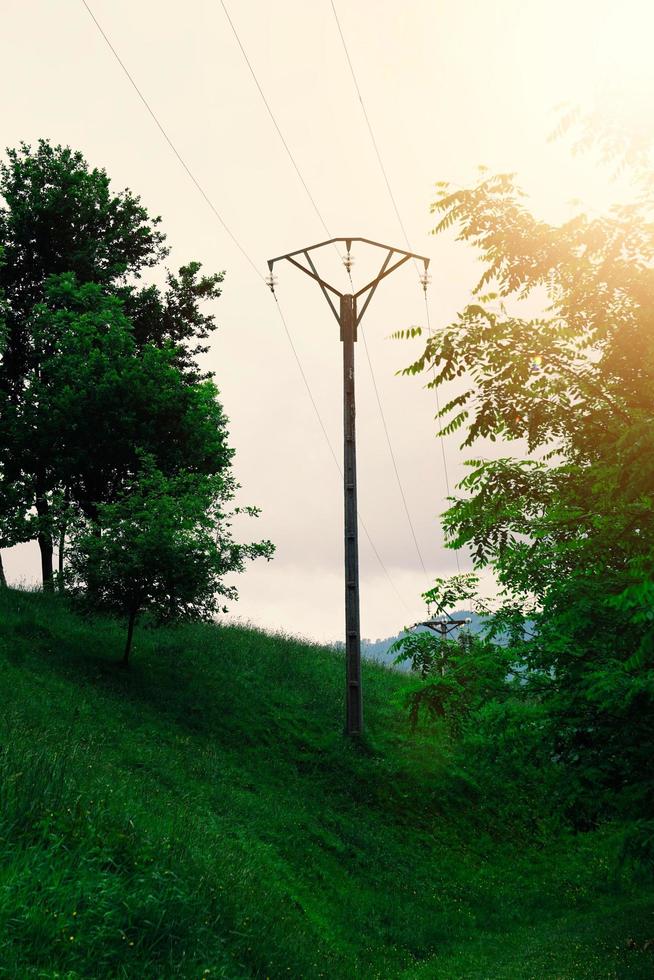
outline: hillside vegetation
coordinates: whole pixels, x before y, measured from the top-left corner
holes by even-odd
[[[540,820],[525,801],[514,817],[499,785],[493,795],[481,790],[456,766],[446,745],[408,732],[400,699],[406,676],[364,663],[367,739],[359,748],[347,744],[341,733],[343,670],[339,655],[289,638],[235,627],[202,625],[136,630],[133,667],[119,669],[124,627],[108,618],[79,616],[57,597],[0,589],[0,659],[3,679],[0,758],[0,976],[14,978],[352,978],[567,978],[652,977],[653,889],[619,864],[620,830],[614,827],[572,837]]]

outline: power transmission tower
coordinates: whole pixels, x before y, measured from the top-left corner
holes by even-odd
[[[354,345],[357,339],[357,329],[380,282],[410,259],[422,261],[425,267],[420,279],[425,291],[430,279],[428,272],[429,258],[363,238],[336,238],[271,259],[268,263],[269,275],[267,282],[273,292],[276,282],[273,273],[274,263],[287,260],[318,283],[339,325],[343,351],[344,449],[344,505],[346,706],[345,732],[349,736],[361,736],[363,729],[360,638],[357,498],[356,459]],[[355,293],[343,293],[324,280],[318,272],[311,255],[318,249],[344,242],[347,254],[342,259],[349,275],[354,260],[351,254],[351,242],[358,242],[385,250],[387,254],[376,277]],[[365,296],[360,311],[356,302]]]

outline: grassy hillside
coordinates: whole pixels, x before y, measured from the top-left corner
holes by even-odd
[[[333,978],[567,978],[652,977],[654,953],[642,946],[654,936],[653,891],[614,873],[615,834],[607,832],[547,842],[538,828],[512,825],[448,767],[445,750],[408,737],[397,702],[405,677],[372,664],[364,664],[368,743],[358,750],[345,743],[340,732],[343,679],[340,658],[328,650],[251,630],[204,626],[137,631],[133,667],[127,672],[116,668],[123,628],[107,618],[80,618],[52,597],[0,590],[0,661],[2,676],[0,742],[0,976],[14,978]]]

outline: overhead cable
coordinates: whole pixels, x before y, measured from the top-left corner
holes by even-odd
[[[219,0],[234,36],[268,113],[297,175],[318,218],[328,236],[332,237],[330,232],[307,184],[292,153],[263,90],[227,8],[224,0]]]
[[[350,56],[335,5],[334,0],[330,0],[330,2],[349,68],[361,107],[364,118],[371,140],[386,186],[408,249],[412,251],[409,240],[388,176],[366,108]]]
[[[330,230],[304,178],[284,136],[258,78],[224,0],[219,0],[237,43],[263,102],[297,175],[320,222],[328,237],[332,237]],[[374,393],[381,419],[383,429],[403,507],[421,566],[425,575],[428,574],[409,509],[394,450],[392,444],[366,339],[362,331],[366,356],[372,380]],[[351,272],[348,267],[347,273],[353,290]],[[377,155],[382,167],[381,157]],[[387,184],[390,193],[390,185],[387,180]]]
[[[273,292],[274,299],[290,345],[320,426],[334,462],[342,480],[343,471],[322,419],[304,371],[281,306],[275,293]],[[360,514],[357,509],[358,520],[371,547],[388,581],[403,605],[408,610],[408,605],[394,583],[386,567]]]
[[[257,276],[265,283],[265,277],[261,274],[256,265],[224,220],[203,187],[178,150],[105,32],[85,0],[80,0],[135,91],[175,156],[227,234],[245,258]],[[308,395],[331,454],[341,475],[342,471],[333,448],[290,333],[285,317],[275,295],[277,306],[285,331]],[[362,527],[378,562],[392,587],[404,605],[408,608],[391,577],[364,523],[359,515]]]
[[[421,566],[426,577],[428,573],[410,514],[404,488],[400,476],[395,455],[392,446],[389,432],[380,397],[367,343],[363,328],[361,328],[361,335],[367,360],[370,370],[373,387],[385,435],[404,509]]]
[[[81,0],[89,15],[122,69],[127,78],[175,156],[225,231],[259,277],[264,278],[254,263],[227,224],[198,180],[174,144],[120,56],[93,13],[86,0]]]
[[[331,6],[346,58],[365,121],[387,190],[407,247],[409,251],[413,251],[401,214],[399,210],[381,154],[359,85],[335,5],[334,0],[330,0]],[[446,488],[448,499],[450,495],[450,486],[444,440],[442,435],[440,439]],[[428,331],[430,337],[432,333],[427,295],[425,288],[425,302]],[[459,549],[455,549],[455,553],[457,568],[460,574]],[[436,396],[437,412],[440,413],[438,393],[435,389]]]

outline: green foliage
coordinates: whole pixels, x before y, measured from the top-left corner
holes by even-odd
[[[473,714],[490,700],[502,700],[508,696],[510,686],[507,677],[511,664],[510,656],[505,649],[473,635],[464,628],[456,639],[430,632],[411,632],[399,638],[390,650],[398,653],[396,662],[410,660],[412,669],[420,678],[420,684],[414,683],[407,692],[410,724],[415,728],[421,715],[444,719],[450,733],[461,734]]]
[[[102,170],[89,167],[81,153],[40,140],[36,149],[22,143],[18,149],[7,149],[7,159],[0,164],[0,190],[5,204],[0,211],[0,239],[4,252],[4,261],[0,273],[0,283],[5,293],[11,330],[12,367],[19,369],[21,340],[26,340],[25,323],[19,322],[42,297],[46,280],[53,274],[72,273],[82,282],[98,282],[108,287],[129,274],[138,275],[146,268],[154,265],[167,254],[164,235],[157,229],[161,218],[150,218],[140,199],[127,190],[116,194],[112,192],[107,174]]]
[[[654,199],[654,185],[641,157],[623,145],[623,163],[631,169],[638,192],[633,203],[614,207],[606,217],[591,219],[581,214],[557,227],[531,215],[512,175],[483,176],[474,188],[453,190],[442,184],[432,209],[441,217],[435,231],[456,230],[457,240],[475,248],[484,267],[472,298],[452,323],[436,330],[406,374],[435,371],[430,386],[455,385],[440,411],[442,433],[461,429],[463,448],[482,438],[510,444],[519,440],[519,456],[469,461],[470,470],[443,521],[450,545],[469,548],[476,570],[492,569],[500,587],[499,605],[487,621],[487,639],[501,638],[521,666],[521,700],[545,708],[543,739],[559,772],[557,796],[573,823],[585,827],[615,812],[637,819],[653,812],[654,790],[649,754],[654,738],[654,630],[651,605],[654,594],[654,398],[654,239],[650,217]],[[444,610],[471,596],[456,580],[448,593],[440,582]]]
[[[483,724],[501,733],[517,770],[508,791],[494,770],[487,737],[477,747],[471,731],[464,751],[418,734],[407,740],[402,717],[390,707],[406,680],[397,673],[364,662],[368,736],[366,752],[345,744],[342,737],[343,661],[330,650],[238,627],[194,624],[138,630],[139,656],[130,672],[115,670],[114,660],[123,625],[99,614],[73,615],[64,598],[6,590],[0,597],[0,666],[4,678],[0,727],[0,976],[11,978],[175,978],[326,977],[340,979],[555,977],[578,980],[615,976],[644,980],[651,975],[651,883],[635,883],[629,864],[617,865],[626,835],[620,827],[557,839],[542,812],[532,783],[514,809],[513,792],[531,754],[533,770],[539,761],[537,709],[504,709],[501,719],[480,714]],[[475,754],[476,781],[462,770],[466,754]]]
[[[206,276],[200,274],[201,264],[197,261],[181,267],[177,275],[167,272],[165,293],[154,286],[139,288],[133,285],[123,287],[117,291],[132,324],[136,343],[140,349],[147,344],[172,347],[175,351],[175,362],[189,378],[200,378],[195,359],[209,350],[208,345],[197,342],[206,340],[215,327],[214,316],[201,311],[198,304],[219,298],[221,293],[220,286],[224,278],[224,272]]]
[[[624,828],[622,836],[622,844],[619,859],[621,866],[626,867],[640,879],[650,880],[654,879],[654,819],[644,819],[627,823]]]
[[[439,578],[435,579],[433,586],[421,596],[429,608],[433,605],[437,614],[446,614],[459,603],[466,604],[471,598],[476,598],[478,589],[478,577],[473,573],[460,573],[447,579]]]
[[[423,332],[421,326],[413,326],[406,329],[402,329],[393,333],[390,335],[391,339],[411,339],[422,336]]]
[[[233,480],[221,476],[207,477],[182,471],[174,477],[166,477],[155,466],[151,457],[144,457],[137,476],[116,502],[99,505],[97,522],[79,523],[72,536],[69,578],[73,588],[81,589],[94,606],[118,611],[129,618],[128,636],[123,662],[128,662],[135,618],[140,611],[149,610],[160,620],[210,619],[225,599],[236,598],[237,588],[224,582],[225,574],[243,571],[245,560],[263,556],[270,559],[274,549],[269,541],[252,544],[236,544],[231,537],[229,515],[224,512],[225,504],[234,496]]]
[[[99,505],[115,500],[134,474],[139,452],[151,453],[167,475],[180,469],[211,475],[227,471],[232,454],[226,443],[226,423],[213,385],[200,373],[194,358],[207,349],[204,342],[214,327],[214,316],[200,311],[200,304],[219,297],[223,274],[202,275],[200,263],[190,261],[175,274],[167,272],[165,289],[140,285],[141,275],[168,255],[158,218],[152,218],[129,189],[115,194],[105,171],[90,168],[81,153],[41,140],[35,149],[23,143],[0,164],[0,254],[0,328],[0,546],[37,536],[41,550],[44,584],[51,584],[54,535],[64,544],[68,523],[79,513],[96,520]]]
[[[50,475],[48,490],[52,492],[62,483],[86,516],[94,517],[98,504],[110,501],[139,469],[139,453],[151,454],[165,473],[171,474],[182,468],[209,475],[227,470],[234,452],[227,446],[226,421],[212,381],[189,384],[176,365],[174,348],[145,344],[139,351],[120,299],[105,294],[97,284],[78,285],[73,275],[66,275],[50,279],[46,285],[46,302],[36,306],[32,329],[39,355],[34,364],[32,382],[13,412],[22,470],[37,479],[40,468]]]

